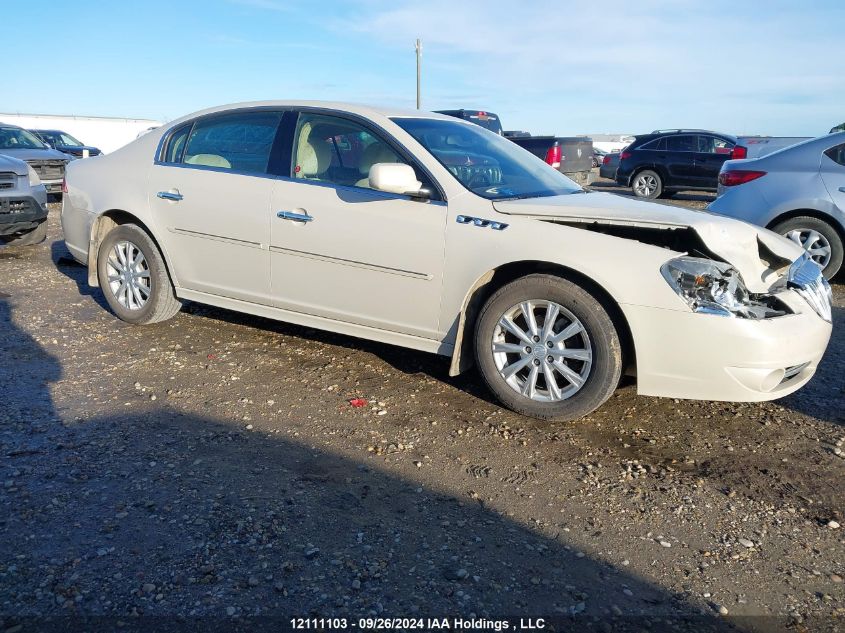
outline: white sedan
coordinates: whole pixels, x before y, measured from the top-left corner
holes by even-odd
[[[73,256],[89,267],[89,284],[99,285],[118,318],[145,325],[174,317],[183,299],[448,356],[452,376],[476,365],[493,394],[513,411],[545,419],[573,419],[595,410],[613,393],[624,371],[636,375],[639,394],[748,402],[773,399],[793,392],[812,378],[831,335],[830,289],[817,267],[795,244],[762,228],[714,215],[585,191],[554,169],[509,141],[470,123],[437,114],[332,103],[271,101],[218,107],[190,115],[156,129],[110,155],[68,165],[62,219],[66,243]]]

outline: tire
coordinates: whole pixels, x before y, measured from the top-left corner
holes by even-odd
[[[622,369],[621,341],[612,320],[600,302],[580,286],[557,276],[533,273],[501,287],[488,299],[481,311],[475,327],[474,342],[476,361],[482,377],[490,390],[503,405],[517,413],[544,420],[572,420],[585,416],[599,407],[612,395],[620,380]],[[551,336],[546,335],[545,320],[551,303],[560,309],[552,323]],[[535,321],[534,336],[522,306],[529,302]],[[527,335],[528,339],[521,338],[511,329],[502,325],[504,317],[510,315],[510,323]],[[577,381],[565,377],[558,364],[563,364]],[[564,336],[559,341],[552,341],[555,334]],[[550,374],[558,393],[547,379]],[[535,388],[532,396],[530,386],[533,381]],[[554,367],[547,361],[554,358]]]
[[[813,258],[821,267],[826,278],[831,280],[842,268],[844,248],[842,238],[834,226],[825,221],[815,217],[807,216],[798,216],[779,223],[771,227],[771,230],[792,240],[799,244],[808,251]]]
[[[110,307],[120,319],[133,324],[144,325],[167,320],[176,315],[182,306],[177,298],[162,256],[157,246],[146,232],[136,224],[123,224],[113,229],[107,234],[98,251],[97,270],[100,287]],[[123,259],[128,254],[135,264],[128,267],[132,274],[127,285],[125,276],[120,273],[124,270]],[[134,286],[135,290],[129,291]]]
[[[659,174],[651,170],[642,170],[633,176],[631,188],[636,197],[648,199],[653,199],[658,198],[662,194],[663,188],[662,180]]]
[[[6,236],[2,238],[4,244],[8,246],[27,246],[39,244],[45,241],[47,236],[47,221],[45,220],[36,227],[28,232],[11,236]]]

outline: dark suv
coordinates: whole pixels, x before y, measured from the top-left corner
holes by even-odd
[[[616,174],[617,183],[631,188],[637,197],[647,198],[668,197],[681,190],[717,191],[718,175],[725,160],[746,158],[748,149],[737,144],[737,139],[731,136],[704,130],[657,130],[647,135],[640,135],[621,153]]]

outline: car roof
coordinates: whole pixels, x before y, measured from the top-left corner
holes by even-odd
[[[650,134],[635,135],[635,141],[631,144],[635,143],[639,146],[645,142],[658,138],[677,135],[696,134],[707,134],[722,138],[727,139],[736,144],[738,139],[735,136],[709,130],[699,129],[673,129],[671,130],[660,130],[649,133]]]
[[[423,110],[397,107],[381,107],[358,103],[311,100],[296,101],[290,100],[268,100],[266,101],[242,102],[217,106],[209,108],[181,117],[173,122],[193,119],[199,116],[240,109],[277,107],[284,108],[319,108],[337,110],[370,118],[392,118],[396,117],[407,118],[424,118],[454,121],[454,117]]]

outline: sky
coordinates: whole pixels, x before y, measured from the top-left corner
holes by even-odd
[[[414,108],[416,96],[415,38],[423,39],[422,109],[477,108],[498,113],[505,128],[541,134],[642,133],[659,128],[696,127],[736,134],[818,136],[845,120],[845,3],[840,0],[635,0],[486,0],[482,2],[379,0],[297,2],[284,0],[147,0],[142,3],[93,0],[22,2],[2,0],[4,69],[0,93],[0,112],[110,116],[169,120],[212,105],[262,99],[322,99]]]

